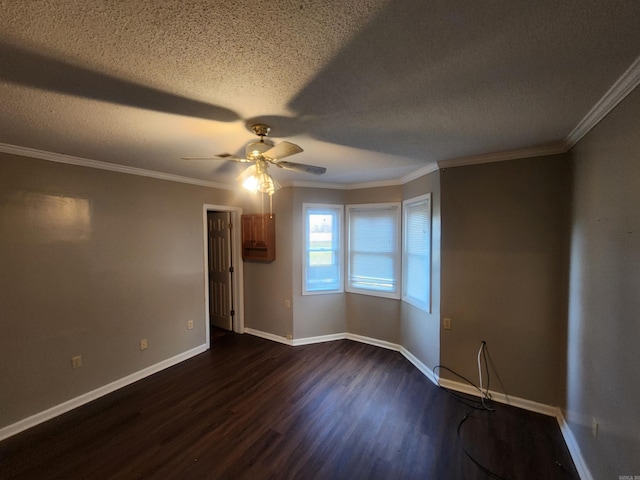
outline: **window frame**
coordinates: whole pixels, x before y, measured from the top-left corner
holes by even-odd
[[[338,204],[303,203],[302,208],[303,217],[302,248],[302,295],[312,295],[335,294],[344,293],[344,244],[343,240],[344,218],[344,205]],[[328,214],[335,214],[337,218],[336,225],[338,229],[337,234],[337,238],[332,238],[333,250],[338,253],[334,256],[337,260],[338,288],[316,290],[318,289],[308,290],[307,275],[311,267],[308,262],[310,249],[309,242],[309,212],[319,214],[323,213]]]
[[[431,314],[432,290],[432,194],[428,193],[402,201],[403,207],[403,229],[402,252],[402,286],[402,301],[403,301]],[[409,279],[406,277],[409,273],[408,263],[410,254],[408,246],[409,236],[408,230],[409,226],[408,216],[410,212],[408,207],[426,203],[428,207],[427,217],[428,221],[428,246],[427,250],[422,256],[426,258],[426,265],[427,299],[422,299],[408,294]]]
[[[353,293],[400,300],[402,291],[402,239],[401,235],[402,229],[402,206],[401,202],[386,202],[384,203],[352,204],[346,205],[346,218],[345,222],[346,228],[346,272],[345,291],[349,293]],[[394,291],[388,291],[372,288],[362,288],[353,285],[351,276],[353,250],[352,245],[353,234],[351,220],[355,211],[364,209],[371,210],[387,210],[395,207],[395,213],[393,216],[396,224],[394,229],[395,251],[391,255],[393,259],[393,273],[395,277],[395,287]]]

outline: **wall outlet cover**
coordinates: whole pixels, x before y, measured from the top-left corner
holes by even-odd
[[[72,368],[78,368],[82,367],[82,357],[83,356],[80,355],[72,357],[71,362],[72,360]]]

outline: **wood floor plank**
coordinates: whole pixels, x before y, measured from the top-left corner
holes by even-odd
[[[5,479],[345,479],[455,479],[476,480],[501,477],[515,480],[578,479],[555,419],[495,403],[493,412],[477,411],[469,415],[458,439],[458,423],[471,410],[428,380],[399,353],[347,340],[295,347],[290,347],[255,337],[230,333],[216,338],[211,350],[0,443],[0,478]],[[491,477],[468,458],[462,447],[500,476]]]

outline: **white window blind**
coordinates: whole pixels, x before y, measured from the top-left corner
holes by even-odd
[[[403,202],[404,217],[403,274],[403,300],[426,311],[430,311],[431,271],[431,193]]]
[[[304,225],[303,268],[303,295],[327,293],[338,293],[343,291],[343,261],[341,233],[342,229],[343,205],[303,204]]]
[[[347,291],[391,298],[400,298],[400,203],[388,203],[384,204],[347,205],[348,225],[348,259]]]

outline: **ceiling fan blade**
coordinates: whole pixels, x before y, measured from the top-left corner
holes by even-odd
[[[216,156],[204,157],[180,157],[184,160],[227,160],[239,162],[248,162],[252,161],[245,158],[236,157],[232,154],[224,153]]]
[[[303,164],[291,162],[283,161],[271,163],[272,164],[284,169],[318,175],[324,174],[326,171],[326,167],[321,167]]]
[[[304,150],[300,147],[290,142],[282,141],[262,154],[263,156],[269,159],[274,160],[282,159],[282,158],[302,152]]]

